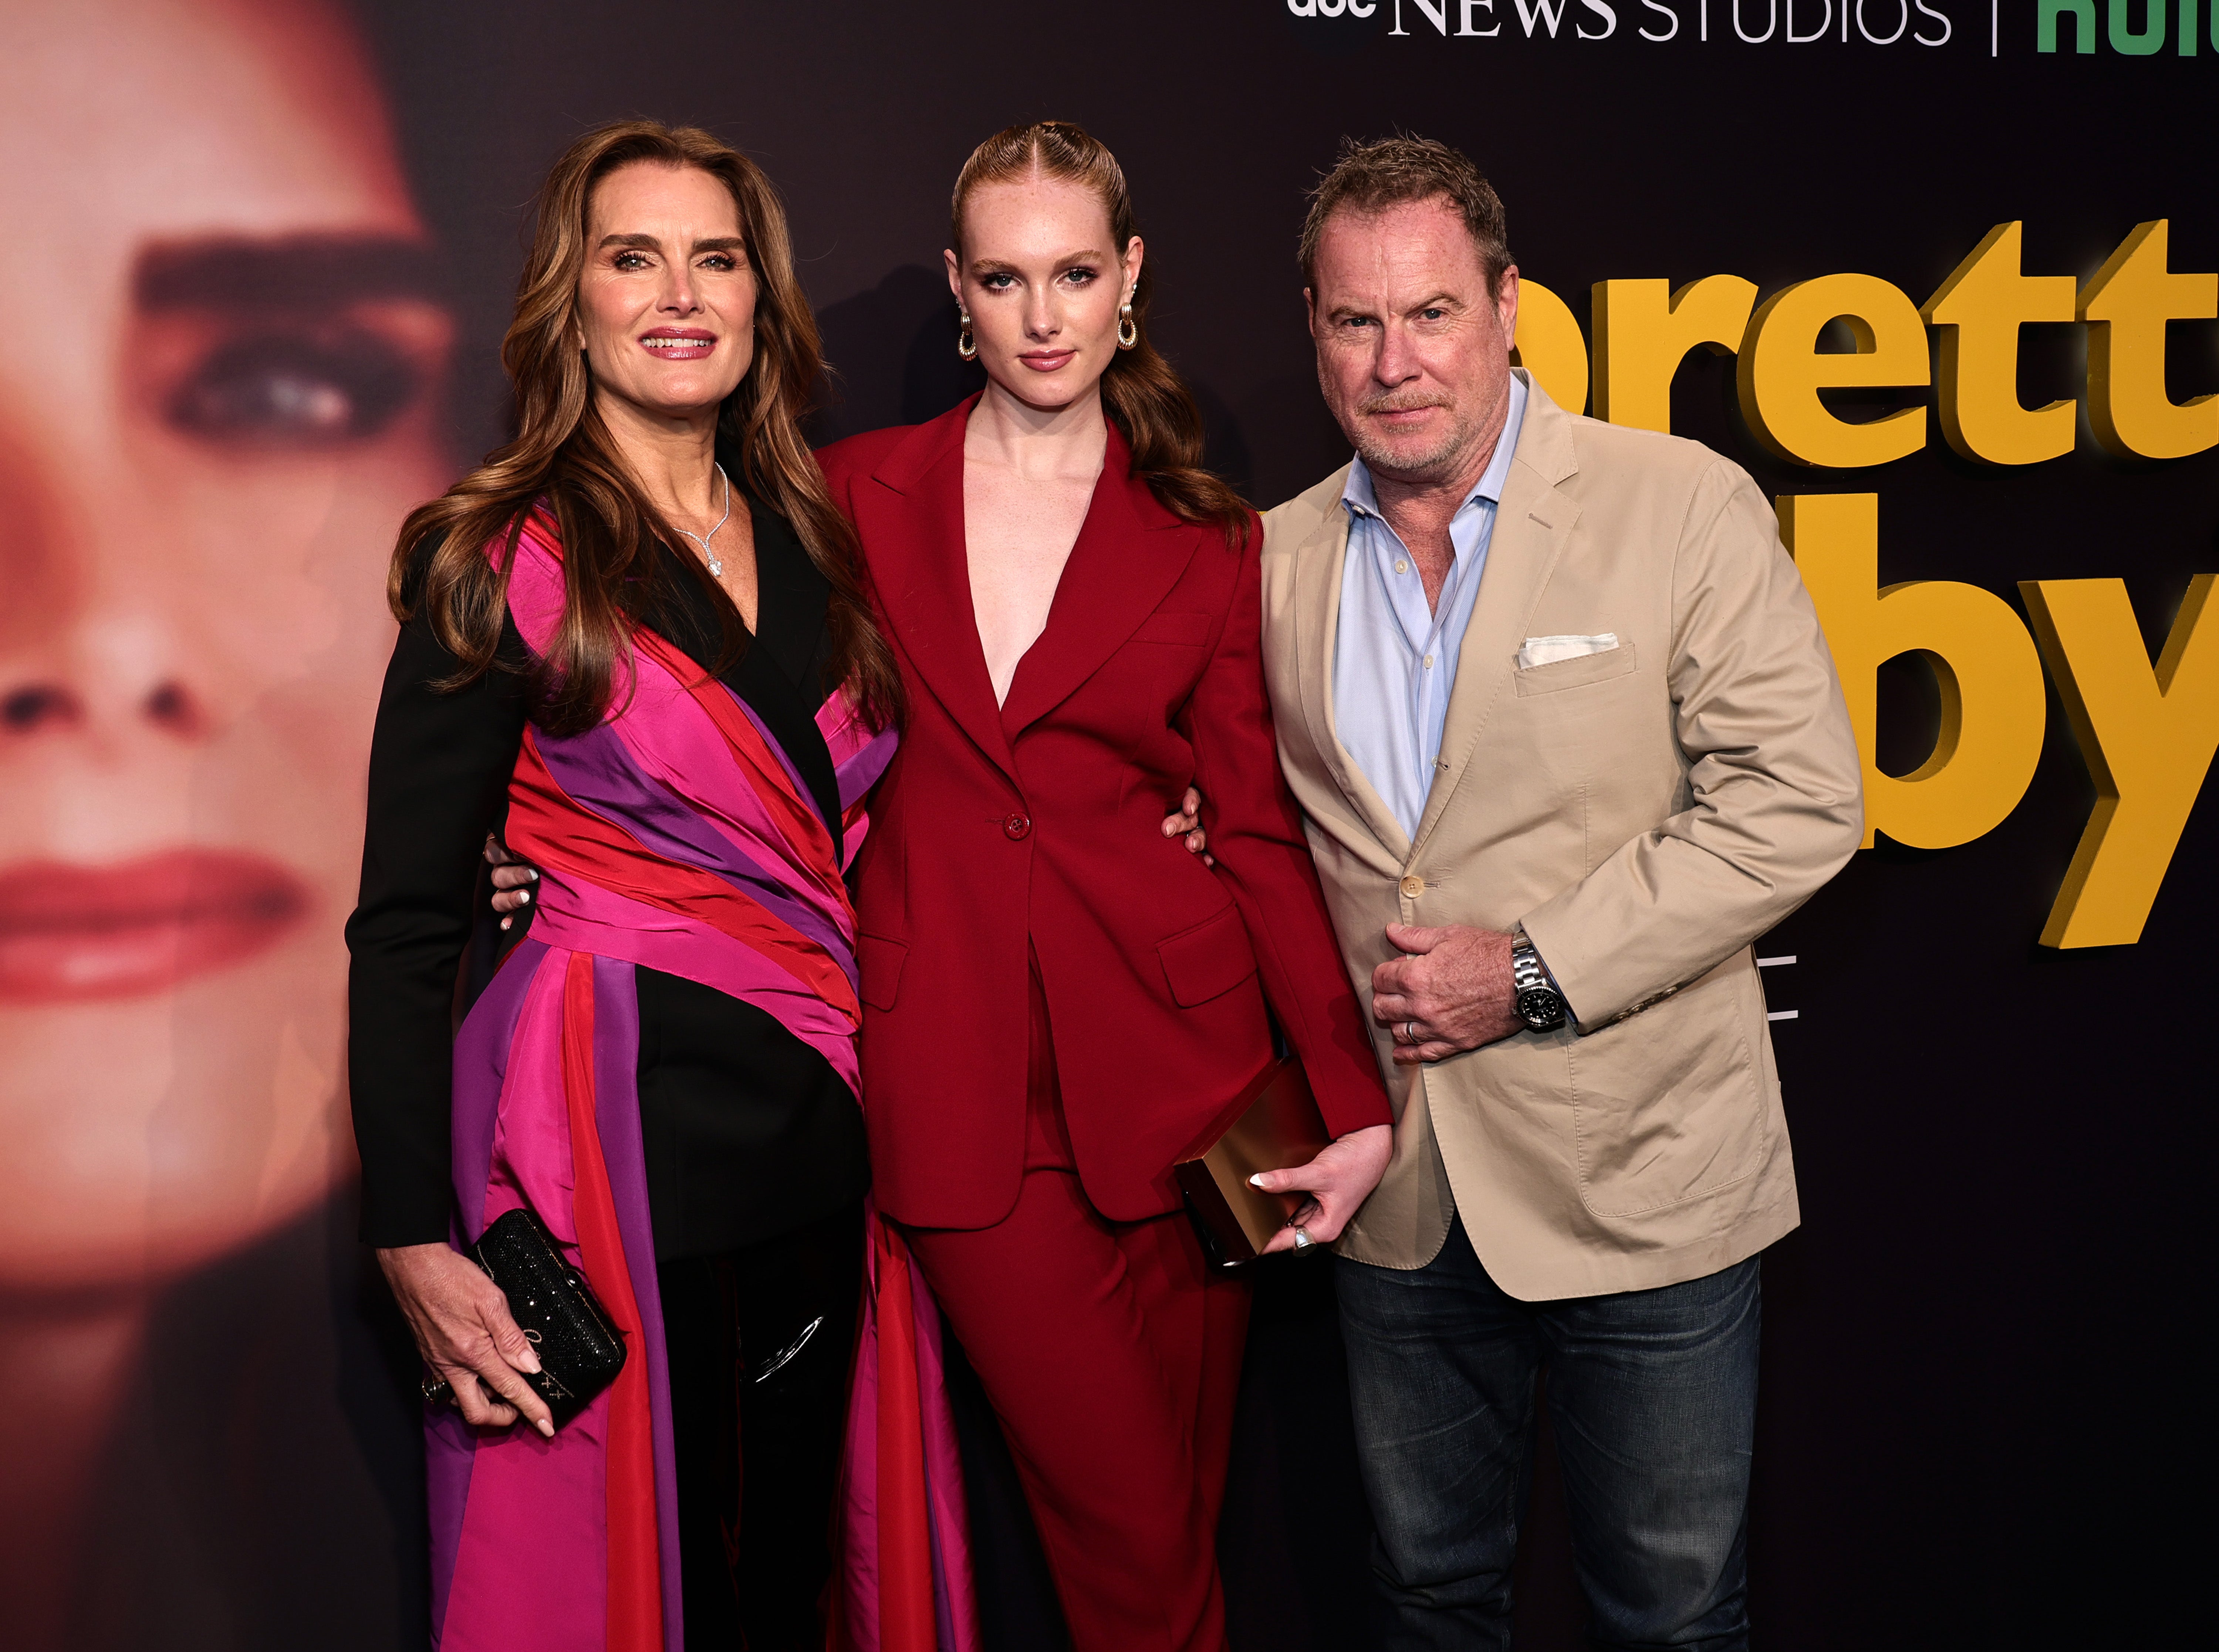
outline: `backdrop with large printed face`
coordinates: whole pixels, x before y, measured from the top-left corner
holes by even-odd
[[[530,191],[582,126],[632,113],[705,124],[757,157],[781,186],[838,379],[822,436],[933,416],[969,389],[939,264],[955,169],[997,127],[1049,115],[1085,124],[1126,165],[1157,282],[1147,326],[1202,398],[1215,463],[1268,506],[1346,461],[1317,390],[1292,252],[1305,191],[1343,137],[1412,129],[1464,147],[1501,190],[1526,295],[1521,357],[1559,401],[1710,443],[1782,497],[1873,759],[1874,847],[1762,946],[1806,1221],[1766,1262],[1768,1317],[1751,1543],[1753,1612],[1768,1641],[1794,1648],[2124,1642],[2184,1593],[2199,1234],[2214,817],[2196,801],[2219,729],[2219,641],[2193,579],[2218,568],[2219,238],[2209,188],[2219,4],[2202,0],[1159,0],[1115,8],[370,3],[347,13],[246,0],[0,1],[0,1586],[18,1645],[413,1646],[423,1607],[411,1360],[350,1246],[339,1003],[367,731],[389,625],[378,576],[399,518],[503,433],[497,362]],[[1321,1275],[1278,1270],[1262,1287],[1224,1545],[1238,1645],[1357,1646],[1366,1541]],[[1578,1632],[1560,1496],[1544,1458],[1521,1573],[1520,1639],[1569,1646]],[[1012,1624],[1042,1609],[1005,1496],[987,1494],[989,1586]]]

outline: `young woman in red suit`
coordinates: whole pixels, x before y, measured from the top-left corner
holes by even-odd
[[[1238,496],[1200,468],[1200,419],[1185,388],[1145,336],[1148,281],[1122,174],[1106,148],[1073,126],[1052,122],[1006,131],[979,147],[958,178],[948,268],[969,354],[987,370],[985,393],[932,423],[850,438],[820,455],[836,500],[853,521],[905,687],[909,720],[860,858],[858,906],[867,1126],[879,1207],[902,1227],[996,1407],[1025,1484],[1078,1652],[1215,1652],[1226,1643],[1214,1544],[1247,1306],[1245,1286],[1209,1269],[1171,1178],[1174,1159],[1272,1056],[1268,1008],[1303,1064],[1334,1143],[1293,1181],[1312,1196],[1274,1249],[1329,1243],[1377,1181],[1389,1153],[1389,1109],[1277,760],[1259,655],[1260,531]],[[1213,857],[1132,851],[1193,783]]]

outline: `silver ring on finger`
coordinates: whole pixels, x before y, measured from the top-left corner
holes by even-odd
[[[1298,1253],[1313,1247],[1315,1243],[1307,1233],[1304,1227],[1298,1226],[1294,1228],[1294,1250]]]
[[[1415,1035],[1414,1021],[1406,1020],[1403,1029],[1404,1042],[1415,1046],[1418,1041]]]

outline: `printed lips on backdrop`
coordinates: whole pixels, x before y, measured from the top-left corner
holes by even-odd
[[[1160,281],[1152,328],[1203,397],[1216,462],[1268,506],[1346,457],[1315,395],[1291,251],[1304,190],[1344,134],[1424,131],[1471,152],[1502,190],[1526,289],[1521,357],[1563,403],[1711,444],[1768,487],[1823,615],[1868,751],[1872,847],[1762,944],[1806,1224],[1773,1253],[1752,1550],[1753,1607],[1767,1639],[1793,1648],[2125,1643],[2182,1587],[2188,1459],[2164,1400],[2192,1379],[2176,1323],[2197,1296],[2209,1061],[2198,1060],[2215,829],[2198,797],[2219,732],[2219,234],[2209,190],[2219,5],[2198,0],[1270,0],[1001,12],[974,7],[432,4],[112,0],[63,9],[0,0],[0,205],[22,256],[0,266],[0,1584],[14,1646],[385,1647],[420,1643],[425,1600],[412,1357],[351,1242],[340,1002],[368,727],[386,648],[382,562],[399,517],[502,432],[496,347],[519,257],[519,206],[558,146],[588,121],[638,112],[706,123],[757,154],[783,186],[841,383],[823,435],[932,416],[967,390],[939,264],[948,186],[973,143],[1009,121],[1054,114],[1093,127],[1125,161]],[[1223,1551],[1238,1645],[1361,1645],[1366,1525],[1348,1448],[1325,1273],[1277,1272],[1262,1287]],[[1048,1610],[989,1445],[976,1440],[990,1614],[1017,1637]],[[1521,1566],[1523,1643],[1576,1643],[1561,1493],[1544,1468]]]

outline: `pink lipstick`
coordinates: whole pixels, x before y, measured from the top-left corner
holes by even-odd
[[[97,868],[53,861],[21,862],[0,871],[0,1003],[36,1003],[124,997],[161,991],[192,977],[243,961],[270,947],[302,921],[311,904],[308,888],[294,873],[269,859],[237,852],[183,848]]]
[[[717,341],[716,334],[701,329],[666,326],[659,326],[640,335],[638,341],[643,348],[659,359],[688,361],[705,359],[713,352]]]

